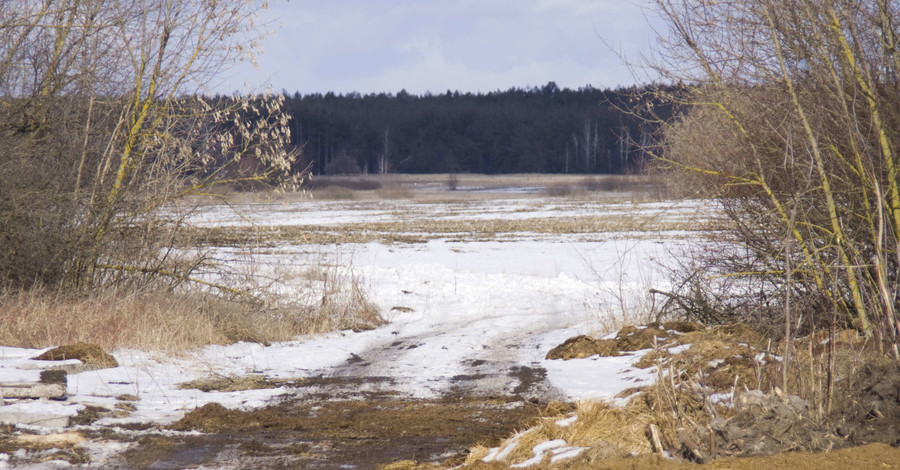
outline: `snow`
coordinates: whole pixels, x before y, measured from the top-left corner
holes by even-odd
[[[570,426],[576,422],[578,418],[576,414],[572,416],[559,420],[555,421],[555,425],[562,427],[566,427]]]
[[[587,448],[583,447],[569,446],[565,440],[561,439],[555,439],[538,443],[532,449],[533,457],[519,463],[510,465],[513,468],[526,468],[541,463],[548,454],[551,456],[550,460],[553,464],[558,461],[576,457]],[[509,456],[519,443],[520,433],[509,440],[505,446],[501,447],[491,448],[488,453],[482,460],[486,462],[503,460]]]
[[[291,268],[332,261],[358,276],[364,289],[390,322],[386,325],[368,332],[338,332],[266,346],[248,343],[207,347],[179,357],[144,351],[114,350],[119,367],[69,374],[67,402],[6,402],[0,409],[39,408],[71,416],[85,405],[114,406],[121,395],[136,395],[136,411],[128,418],[106,418],[96,424],[112,426],[126,422],[168,423],[211,401],[231,408],[248,409],[264,406],[281,396],[299,393],[296,389],[281,388],[232,392],[210,392],[178,388],[182,382],[213,376],[230,377],[257,374],[284,379],[351,374],[390,378],[391,391],[410,397],[437,397],[460,385],[453,378],[466,375],[485,376],[466,385],[471,392],[510,393],[519,383],[513,371],[546,369],[546,384],[538,392],[543,398],[613,400],[623,390],[652,383],[656,373],[631,366],[640,353],[610,358],[595,357],[565,361],[544,359],[547,351],[575,334],[606,334],[608,326],[639,310],[649,287],[665,288],[659,267],[669,264],[680,246],[690,243],[691,232],[602,234],[605,241],[588,242],[564,235],[497,241],[451,241],[440,238],[417,244],[279,245],[257,255],[256,262]],[[194,223],[207,226],[320,224],[329,226],[416,217],[481,219],[488,218],[536,218],[629,213],[654,213],[661,217],[686,218],[701,208],[701,203],[622,203],[606,205],[570,204],[550,199],[512,199],[450,207],[440,204],[299,201],[283,204],[238,204],[238,215],[225,206],[211,206],[189,218]],[[32,361],[42,350],[0,347],[0,380],[37,380],[42,361]],[[223,247],[217,255],[237,262],[241,251]],[[576,449],[557,450],[552,458],[568,458]],[[358,356],[367,366],[348,367],[348,360]],[[287,293],[296,288],[284,279],[278,287]],[[409,312],[392,311],[392,307],[407,307]],[[268,275],[279,277],[274,267]]]
[[[508,441],[505,446],[490,449],[488,453],[482,460],[488,462],[498,460],[496,461],[502,460],[509,456],[515,449],[518,445],[520,437],[524,433],[519,433]]]
[[[554,450],[565,447],[567,443],[565,440],[560,439],[545,441],[538,444],[533,447],[534,456],[528,460],[510,466],[514,468],[522,468],[538,464],[543,460],[545,454]]]
[[[697,200],[650,202],[611,202],[600,204],[586,204],[582,201],[573,201],[538,198],[503,198],[460,202],[453,204],[411,204],[405,200],[363,201],[318,201],[309,199],[300,201],[265,203],[247,203],[210,206],[187,217],[186,222],[199,226],[290,226],[295,225],[329,227],[338,227],[345,224],[371,223],[421,219],[440,220],[516,220],[620,215],[653,217],[659,220],[695,220],[696,213],[708,213],[708,202]]]
[[[653,369],[638,369],[630,365],[638,360],[648,350],[643,350],[635,353],[616,357],[593,357],[563,361],[557,360],[545,360],[540,363],[546,368],[549,380],[558,388],[565,391],[566,398],[574,400],[587,399],[597,399],[613,401],[619,393],[629,388],[644,386],[652,384],[657,376]]]

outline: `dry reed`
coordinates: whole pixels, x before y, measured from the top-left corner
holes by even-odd
[[[151,290],[130,291],[123,289],[107,289],[86,294],[60,293],[47,289],[38,289],[0,292],[0,343],[7,346],[39,348],[78,342],[94,343],[109,351],[119,348],[181,352],[211,344],[228,344],[240,341],[267,343],[288,340],[300,335],[343,329],[362,329],[374,327],[383,322],[377,309],[367,298],[352,279],[346,284],[333,283],[309,295],[316,296],[317,302],[262,303],[236,299],[228,299],[206,293]]]

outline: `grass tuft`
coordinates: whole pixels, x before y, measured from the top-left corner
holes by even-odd
[[[207,293],[164,290],[137,290],[115,289],[95,291],[87,294],[61,293],[47,289],[23,290],[0,292],[0,344],[16,347],[40,348],[78,343],[94,343],[107,352],[122,348],[155,350],[178,353],[211,344],[229,344],[241,341],[263,343],[290,340],[300,335],[313,334],[343,329],[370,329],[384,323],[377,308],[368,300],[354,279],[339,279],[331,281],[319,290],[307,293],[316,300],[302,299],[288,302],[267,304],[239,299],[230,299]]]

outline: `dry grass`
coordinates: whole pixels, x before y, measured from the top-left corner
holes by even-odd
[[[654,421],[654,415],[644,408],[638,406],[616,407],[603,402],[586,400],[577,404],[574,413],[561,415],[552,413],[540,420],[538,424],[507,439],[499,445],[504,454],[500,462],[507,465],[519,464],[533,457],[533,449],[539,443],[560,439],[565,440],[568,446],[585,448],[575,460],[582,463],[596,463],[605,459],[623,457],[632,454],[645,454],[651,452],[650,444],[645,434],[648,424]],[[479,446],[472,448],[463,468],[481,468],[482,460],[490,452],[486,447]],[[574,422],[566,424],[566,418],[575,418]],[[547,462],[534,468],[548,468]]]
[[[411,189],[407,187],[399,185],[393,185],[382,187],[375,189],[357,189],[340,185],[328,185],[313,189],[308,191],[310,197],[314,200],[336,201],[349,200],[365,200],[369,199],[384,200],[411,199],[416,198],[416,193]]]
[[[344,329],[362,329],[371,328],[383,322],[378,311],[353,281],[348,284],[332,282],[308,294],[315,302],[290,301],[279,304],[228,299],[206,293],[153,290],[129,291],[121,290],[103,290],[85,294],[62,294],[46,289],[0,292],[0,344],[8,346],[38,348],[81,342],[97,344],[109,352],[121,347],[177,353],[210,344],[228,344],[240,341],[267,343],[292,339],[299,335]]]
[[[623,192],[638,193],[650,198],[662,197],[668,193],[665,182],[661,177],[645,175],[598,175],[594,176],[583,176],[579,179],[568,178],[562,179],[555,178],[546,183],[543,190],[544,195],[555,197],[582,196],[588,193],[604,192],[609,193]]]
[[[393,185],[395,186],[384,187],[377,190],[375,192],[380,199],[413,199],[415,196],[415,192],[407,186]]]
[[[320,200],[354,200],[360,198],[355,190],[341,186],[327,186],[320,189],[315,189],[310,191],[311,199]]]
[[[220,196],[232,203],[286,201],[314,198],[319,200],[414,199],[422,201],[435,200],[476,200],[496,197],[497,192],[513,188],[535,188],[537,193],[503,193],[504,197],[528,198],[541,196],[542,188],[545,195],[555,192],[554,188],[567,188],[564,193],[556,196],[574,196],[595,198],[607,196],[620,199],[624,197],[630,200],[655,201],[672,198],[666,178],[660,175],[595,175],[527,174],[489,175],[479,174],[389,174],[383,175],[331,176],[316,176],[304,184],[301,192],[285,192],[268,190],[246,191],[220,191]]]
[[[620,332],[620,342],[636,331],[662,332],[654,347],[635,366],[657,368],[658,379],[654,385],[622,392],[619,398],[632,397],[625,406],[617,406],[597,401],[581,401],[568,417],[575,421],[561,422],[561,414],[550,413],[536,425],[505,440],[498,448],[507,450],[500,462],[483,462],[491,450],[481,446],[472,448],[464,468],[510,468],[532,457],[534,447],[539,443],[561,439],[569,446],[585,448],[576,457],[550,464],[549,457],[531,468],[620,468],[633,468],[643,468],[647,461],[631,458],[618,462],[620,458],[630,455],[649,456],[655,452],[648,432],[653,424],[664,448],[670,452],[685,452],[684,435],[693,436],[704,456],[751,455],[756,451],[754,439],[774,433],[768,449],[775,452],[788,449],[821,451],[831,448],[836,438],[827,431],[828,409],[823,412],[825,371],[821,348],[836,343],[834,372],[837,382],[832,413],[844,406],[839,397],[855,397],[853,376],[866,362],[866,350],[871,361],[873,346],[850,331],[797,340],[788,388],[810,403],[810,412],[798,412],[797,417],[777,415],[766,403],[787,403],[779,384],[783,362],[770,354],[784,354],[779,346],[766,341],[764,337],[742,324],[727,325],[698,330],[696,324],[678,322],[665,325],[663,330],[651,327],[641,330],[627,328]],[[727,441],[721,436],[717,453],[705,431],[728,429],[735,436],[745,436],[721,423],[740,423],[748,429],[746,449],[742,441]],[[763,405],[722,405],[710,397],[716,392],[738,397],[736,403],[745,403],[742,397],[747,388],[763,390]],[[650,347],[641,337],[641,344],[623,345],[624,350]],[[683,334],[667,334],[664,330],[678,330]],[[725,447],[736,442],[737,448]]]
[[[416,243],[441,238],[484,241],[514,237],[569,234],[592,236],[600,234],[628,232],[631,237],[636,233],[646,233],[653,234],[664,231],[687,230],[700,230],[699,223],[689,228],[684,222],[640,217],[630,214],[622,213],[590,216],[530,218],[513,220],[505,219],[472,220],[458,219],[434,219],[422,218],[384,222],[342,224],[338,227],[326,227],[313,225],[259,226],[251,228],[221,227],[205,227],[191,228],[188,235],[192,241],[207,245],[237,245],[251,237],[263,242],[292,242],[308,244],[334,244],[379,242],[388,243]]]
[[[248,376],[229,377],[223,376],[217,376],[199,379],[179,384],[179,389],[195,389],[207,392],[213,391],[228,392],[265,389],[278,388],[298,381],[294,381],[279,379],[271,379],[261,375],[250,375]]]

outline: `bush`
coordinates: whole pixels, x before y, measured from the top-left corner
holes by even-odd
[[[721,306],[740,302],[734,299],[754,299],[755,311],[743,310],[743,315],[767,316],[769,324],[782,322],[788,335],[797,329],[852,326],[879,339],[884,347],[898,343],[897,301],[900,290],[900,182],[896,149],[900,148],[900,96],[897,92],[900,52],[894,45],[900,13],[887,2],[870,0],[849,3],[833,0],[703,2],[656,0],[658,9],[671,27],[663,46],[668,62],[657,67],[667,79],[698,84],[683,90],[674,100],[683,105],[679,116],[665,129],[661,162],[684,172],[686,184],[719,201],[730,223],[722,244],[726,253],[707,252],[700,277],[734,278],[723,291],[709,292],[716,287],[696,277],[679,295],[683,300],[706,288],[705,297],[722,297]]]
[[[83,289],[163,278],[166,284],[188,280],[194,264],[170,250],[174,234],[181,226],[185,196],[205,193],[218,184],[240,185],[258,182],[292,182],[295,153],[287,148],[289,132],[280,97],[202,99],[185,97],[191,83],[201,83],[241,54],[237,43],[253,39],[258,33],[254,25],[255,1],[226,0],[213,9],[203,2],[126,2],[67,0],[56,2],[0,2],[0,228],[0,286],[28,288],[38,285]]]
[[[361,174],[362,171],[358,164],[349,154],[342,152],[337,155],[332,161],[325,165],[324,172],[329,175],[352,175]]]

